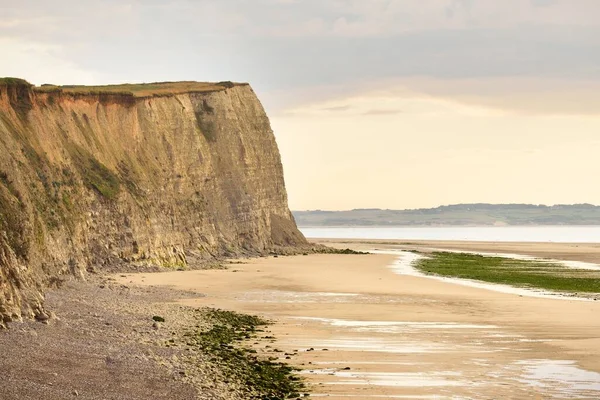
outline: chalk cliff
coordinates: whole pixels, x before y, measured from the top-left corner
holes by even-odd
[[[288,206],[279,152],[267,116],[249,84],[206,84],[183,83],[111,88],[33,87],[22,80],[0,79],[0,324],[26,317],[43,318],[43,288],[71,276],[83,277],[89,271],[126,269],[138,266],[185,267],[227,256],[263,254],[270,251],[284,251],[305,246],[307,242],[297,228]]]

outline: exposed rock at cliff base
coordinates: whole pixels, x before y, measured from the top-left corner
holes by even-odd
[[[112,270],[138,266],[180,268],[221,257],[285,251],[306,245],[306,240],[298,230],[288,207],[279,152],[267,116],[250,86],[228,82],[208,84],[190,82],[93,88],[48,86],[37,88],[20,79],[0,79],[0,323],[37,315],[42,312],[42,288],[73,276],[83,277],[86,270]]]

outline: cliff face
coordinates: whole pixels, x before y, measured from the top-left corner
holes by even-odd
[[[279,152],[267,116],[249,85],[228,85],[208,91],[140,97],[106,93],[69,93],[61,90],[37,91],[23,83],[0,84],[0,323],[42,314],[42,289],[69,275],[83,276],[88,271],[145,264],[171,268],[213,259],[220,256],[253,255],[306,245],[306,241],[297,228],[288,207]]]

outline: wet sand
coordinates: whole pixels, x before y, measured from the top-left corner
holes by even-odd
[[[349,247],[359,249],[369,249],[377,247],[390,248],[429,250],[436,249],[459,250],[482,252],[519,254],[542,258],[549,258],[570,261],[576,261],[596,263],[600,263],[600,243],[551,243],[529,242],[496,242],[462,241],[386,240],[336,239],[310,239],[313,241],[333,247],[344,248]]]
[[[260,344],[257,351],[277,355],[302,369],[313,389],[313,395],[331,398],[473,398],[480,399],[565,398],[598,399],[600,394],[600,302],[528,297],[463,286],[422,277],[395,274],[390,266],[396,258],[392,255],[374,254],[370,255],[317,255],[254,259],[231,265],[229,270],[191,271],[118,277],[121,281],[150,286],[165,285],[201,293],[207,297],[181,299],[182,303],[195,306],[211,306],[268,316],[278,322],[271,329],[277,340],[268,348]],[[381,245],[355,243],[349,247],[367,249]],[[556,253],[543,253],[556,259],[565,250],[559,246]],[[572,260],[590,261],[594,258],[587,253]],[[500,251],[528,254],[511,247],[502,247]],[[474,251],[491,250],[477,246]]]

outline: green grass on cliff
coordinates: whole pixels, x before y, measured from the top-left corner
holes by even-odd
[[[32,86],[30,83],[25,80],[19,78],[9,77],[5,77],[1,78],[0,76],[0,85],[5,86],[21,85],[28,86]]]
[[[120,183],[116,175],[105,166],[97,160],[91,157],[88,161],[88,167],[84,171],[84,178],[87,183],[105,197],[111,199],[115,198],[120,191]]]
[[[120,193],[120,182],[118,176],[109,169],[103,164],[95,158],[87,151],[81,147],[71,143],[67,148],[77,169],[81,175],[84,182],[88,187],[95,190],[107,199],[114,199]]]
[[[237,86],[248,85],[245,83],[236,83],[229,81],[217,82],[213,83],[209,82],[182,81],[178,82],[160,82],[150,83],[103,85],[95,86],[73,85],[61,85],[46,84],[39,86],[34,86],[23,79],[11,77],[0,77],[0,86],[10,86],[21,85],[32,87],[35,92],[42,93],[65,93],[75,95],[113,95],[144,98],[145,97],[162,96],[185,93],[205,93],[219,91]]]
[[[429,257],[420,260],[415,266],[421,272],[441,276],[477,280],[493,283],[505,284],[514,286],[545,289],[562,292],[575,292],[600,293],[600,271],[569,268],[559,264],[554,264],[536,261],[519,260],[499,257],[492,257],[463,253],[435,252]]]
[[[16,191],[10,178],[5,172],[0,171],[0,231],[4,231],[7,239],[8,243],[18,257],[23,259],[27,257],[29,250],[30,242],[28,237],[26,217],[23,211],[23,205],[21,195]]]
[[[149,97],[193,92],[196,93],[201,93],[219,91],[242,84],[227,82],[210,83],[206,82],[183,81],[181,82],[165,82],[134,84],[127,84],[96,86],[87,86],[67,85],[63,86],[51,85],[44,85],[34,88],[35,92],[50,93],[60,92],[78,95],[97,95],[101,94],[116,95],[136,97]]]

